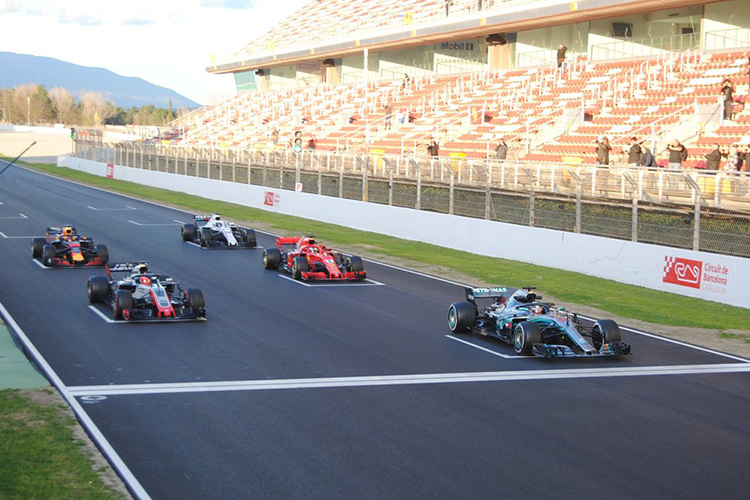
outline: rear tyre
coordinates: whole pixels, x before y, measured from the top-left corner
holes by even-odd
[[[115,295],[114,312],[115,319],[123,319],[123,314],[124,310],[129,309],[133,307],[133,297],[131,292],[127,290],[117,290]]]
[[[195,224],[189,223],[183,225],[181,230],[182,240],[185,241],[194,241],[197,233],[197,230]]]
[[[621,333],[619,327],[616,322],[612,320],[603,319],[597,321],[594,325],[592,338],[594,346],[598,351],[605,344],[613,342],[621,342]]]
[[[255,231],[252,229],[245,229],[244,232],[245,242],[246,246],[251,247],[256,247],[257,245],[257,239]]]
[[[102,262],[102,263],[106,265],[108,263],[109,259],[109,254],[108,247],[104,244],[99,244],[95,246],[96,253],[99,258]]]
[[[269,270],[278,269],[281,262],[281,254],[279,248],[268,248],[264,250],[262,259],[264,268]]]
[[[205,308],[205,301],[203,293],[200,289],[191,288],[186,290],[186,307],[194,309],[201,308]]]
[[[448,326],[453,333],[468,333],[476,326],[477,320],[477,312],[476,308],[472,303],[466,302],[456,302],[449,307],[448,316]]]
[[[105,276],[91,276],[88,281],[87,286],[88,298],[90,303],[100,302],[105,300],[109,292],[109,279]]]
[[[209,246],[212,239],[211,229],[207,228],[201,228],[200,233],[200,246],[204,248]]]
[[[542,342],[542,335],[540,327],[535,323],[526,321],[520,323],[515,327],[513,337],[513,346],[518,355],[531,355],[533,344]]]
[[[46,238],[32,238],[32,258],[37,259],[42,258],[43,253],[43,249],[46,244]]]
[[[44,245],[42,252],[42,261],[45,266],[52,266],[53,260],[56,256],[56,248],[52,245]]]
[[[302,274],[309,272],[309,265],[307,259],[304,257],[299,256],[294,258],[292,269],[292,275],[295,280],[300,280],[303,278]]]

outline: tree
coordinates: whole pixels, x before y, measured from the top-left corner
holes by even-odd
[[[97,92],[87,91],[82,94],[81,99],[81,108],[82,118],[86,125],[100,126],[109,118],[116,114],[116,107],[110,101],[106,101],[101,93]]]
[[[52,107],[56,113],[57,122],[65,124],[76,124],[78,121],[78,106],[74,97],[67,89],[60,87],[55,87],[50,90],[49,95]]]

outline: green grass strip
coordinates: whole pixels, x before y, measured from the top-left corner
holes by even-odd
[[[55,408],[56,403],[40,404],[31,401],[26,393],[15,390],[2,390],[0,396],[0,499],[57,499],[72,498],[84,500],[125,498],[124,496],[104,484],[92,466],[92,462],[83,451],[81,441],[74,438],[73,430],[75,419],[62,410],[67,406],[59,403],[61,408]],[[51,395],[53,389],[47,390]]]
[[[487,283],[514,286],[536,286],[541,293],[550,295],[563,302],[591,306],[618,316],[664,325],[718,329],[747,330],[749,311],[745,309],[594,277],[572,272],[503,259],[482,256],[424,243],[406,240],[375,233],[356,230],[328,223],[270,212],[114,179],[109,179],[66,168],[36,164],[29,167],[46,173],[139,198],[181,207],[199,213],[220,212],[225,218],[252,223],[256,221],[271,225],[277,232],[290,235],[311,234],[332,245],[363,247],[372,258],[383,255],[452,269]],[[463,298],[457,294],[456,300]]]

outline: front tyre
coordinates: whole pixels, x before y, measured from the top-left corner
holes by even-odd
[[[469,302],[456,302],[449,307],[448,316],[448,326],[453,333],[468,333],[476,326],[477,318],[477,311],[475,305]]]
[[[183,225],[181,231],[182,241],[194,241],[197,233],[197,229],[195,224],[189,223]]]
[[[255,231],[252,229],[244,229],[244,237],[245,243],[247,247],[256,247],[257,245],[257,239]]]
[[[43,249],[46,244],[46,238],[32,238],[32,258],[37,259],[42,258],[43,253]]]
[[[350,256],[347,260],[347,266],[350,271],[354,273],[360,273],[364,271],[364,267],[362,259],[358,256]],[[359,279],[364,279],[364,277],[359,277]]]
[[[191,288],[186,290],[186,299],[185,303],[188,308],[194,309],[205,308],[205,299],[203,293],[200,289]]]
[[[55,246],[51,245],[44,245],[42,253],[42,261],[45,266],[52,266],[54,258],[56,257],[56,250]]]
[[[295,280],[299,280],[303,279],[303,273],[309,272],[309,264],[306,258],[301,256],[299,256],[294,258],[292,269],[292,275]]]
[[[133,307],[133,297],[131,292],[127,290],[117,290],[116,292],[114,306],[114,313],[115,319],[122,320],[124,311]]]
[[[96,254],[103,264],[106,265],[109,260],[109,254],[108,247],[103,244],[98,244],[95,246]]]
[[[209,246],[212,240],[212,236],[211,229],[207,228],[201,228],[200,233],[200,246],[205,248]]]
[[[621,341],[621,333],[619,327],[615,321],[606,319],[600,319],[593,326],[592,338],[595,349],[599,350],[605,344]]]
[[[281,263],[281,251],[277,248],[268,248],[264,250],[262,259],[263,263],[263,267],[268,270],[278,269]]]
[[[542,342],[542,334],[539,325],[533,322],[526,321],[520,323],[515,327],[513,335],[513,346],[517,354],[526,356],[531,355],[533,346],[534,344]]]

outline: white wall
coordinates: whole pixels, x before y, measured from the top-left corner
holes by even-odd
[[[314,219],[359,229],[466,251],[473,253],[548,266],[654,289],[750,308],[750,259],[671,248],[599,237],[436,213],[256,186],[123,167],[113,166],[114,178],[186,193],[275,212]],[[58,165],[104,176],[108,173],[106,164],[68,157],[59,157]]]

